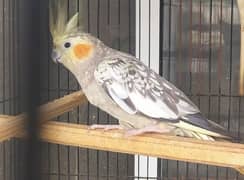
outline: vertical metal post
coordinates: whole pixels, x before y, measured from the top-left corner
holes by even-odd
[[[27,57],[27,64],[26,81],[28,81],[27,88],[27,96],[26,94],[28,113],[29,115],[27,127],[28,133],[28,138],[26,156],[26,179],[31,180],[40,180],[40,164],[39,160],[40,156],[40,145],[38,141],[38,133],[39,129],[38,125],[38,114],[35,108],[39,105],[40,97],[40,70],[39,72],[40,66],[40,34],[41,36],[40,27],[40,21],[41,17],[40,2],[39,0],[27,0],[26,7],[28,11],[29,17],[27,25],[28,25],[27,32],[28,30],[29,37],[27,38],[28,44],[27,46],[29,50]]]
[[[140,59],[143,63],[147,65],[156,72],[159,72],[159,61],[160,63],[159,56],[160,52],[159,51],[159,42],[160,36],[159,38],[160,24],[160,0],[136,0],[136,57]],[[157,158],[136,155],[135,158],[135,176],[138,180],[147,178],[148,179],[155,179],[157,176]]]

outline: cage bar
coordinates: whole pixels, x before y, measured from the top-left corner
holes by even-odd
[[[243,95],[244,95],[244,1],[240,0],[238,0],[238,6],[240,14],[240,20],[241,36],[241,46],[240,63],[240,94]]]
[[[117,180],[152,179],[240,179],[244,177],[232,169],[224,168],[229,166],[243,173],[243,144],[220,142],[204,142],[192,139],[151,134],[135,137],[125,138],[122,131],[105,132],[97,130],[89,130],[87,126],[78,124],[107,123],[117,123],[115,119],[104,112],[89,104],[81,92],[72,93],[80,89],[77,82],[70,72],[59,65],[53,64],[49,57],[50,51],[50,38],[48,26],[48,11],[46,1],[41,1],[41,52],[40,58],[41,80],[41,103],[51,102],[40,107],[42,128],[41,135],[41,178],[46,180],[61,179]],[[243,100],[241,85],[244,77],[243,70],[243,47],[244,42],[243,19],[244,5],[242,0],[160,0],[160,48],[158,53],[152,44],[150,50],[151,56],[150,63],[151,67],[159,66],[159,73],[172,82],[189,96],[200,108],[204,115],[243,137]],[[26,70],[28,51],[28,13],[27,9],[29,0],[0,0],[0,115],[0,151],[0,179],[20,179],[24,173],[25,152],[26,148],[25,141],[26,135],[24,127],[26,121],[25,108],[23,104],[26,100],[25,87],[28,83],[22,74]],[[135,31],[135,15],[136,5],[135,0],[67,0],[67,8],[68,16],[72,16],[76,11],[80,11],[79,23],[82,23],[84,30],[98,37],[108,45],[119,50],[135,54],[135,36],[140,36],[139,41],[146,37],[152,40],[154,29],[145,30],[145,36],[139,34],[141,30]],[[157,164],[158,178],[143,174],[133,175],[134,169],[134,156],[129,154],[137,153],[165,159],[159,159]],[[143,7],[146,12],[156,13],[152,8],[153,0],[148,0],[149,7]],[[241,55],[239,60],[239,31],[241,35]],[[155,151],[151,151],[148,146],[155,147]],[[152,168],[147,162],[147,170]],[[155,21],[157,18],[149,17]],[[155,58],[159,55],[159,59]]]

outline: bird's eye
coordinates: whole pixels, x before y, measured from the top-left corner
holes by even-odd
[[[68,42],[67,41],[64,45],[65,48],[69,48],[71,45],[72,44]]]

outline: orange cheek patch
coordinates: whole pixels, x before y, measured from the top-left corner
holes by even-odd
[[[74,46],[73,50],[75,55],[78,59],[82,59],[88,57],[91,52],[92,48],[92,46],[88,44],[79,44],[75,46]]]

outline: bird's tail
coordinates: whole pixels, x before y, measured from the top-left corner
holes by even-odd
[[[218,124],[210,120],[207,121],[211,124],[212,131],[213,131],[219,134],[221,136],[217,137],[219,136],[216,136],[216,139],[221,140],[228,140],[232,142],[237,142],[241,141],[240,136],[239,138],[237,133],[226,131],[228,130],[224,128]]]
[[[215,138],[211,137],[213,136],[208,136],[208,135],[193,131],[186,129],[180,128],[177,128],[173,129],[173,134],[177,136],[187,137],[194,138],[201,140],[215,141]]]
[[[193,137],[198,139],[207,140],[225,140],[235,142],[240,140],[236,134],[228,132],[225,128],[219,125],[212,121],[205,118],[202,114],[198,113],[194,114],[188,115],[182,118],[182,120],[178,123],[175,125],[181,130],[177,130],[178,132],[182,134],[186,134],[183,136]]]

